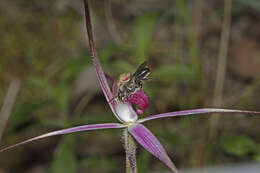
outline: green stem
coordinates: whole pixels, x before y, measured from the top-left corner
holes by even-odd
[[[137,173],[136,156],[136,146],[134,140],[131,135],[130,136],[127,130],[128,129],[124,129],[123,132],[123,136],[124,146],[126,154],[126,173]]]

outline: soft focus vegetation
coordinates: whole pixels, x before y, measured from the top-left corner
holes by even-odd
[[[4,104],[10,83],[17,78],[20,82],[20,87],[6,127],[2,132],[1,146],[6,146],[49,131],[77,125],[117,121],[110,111],[101,92],[92,64],[88,49],[83,17],[83,1],[68,0],[38,1],[34,0],[0,0],[0,104]],[[114,77],[125,71],[134,72],[140,63],[147,60],[152,68],[152,80],[144,84],[144,89],[150,97],[151,104],[146,115],[171,111],[204,107],[214,107],[214,93],[221,38],[224,7],[224,1],[186,0],[142,0],[130,1],[124,0],[96,1],[90,1],[95,38],[99,57],[106,73]],[[260,118],[250,116],[225,114],[220,116],[220,120],[211,119],[209,115],[174,118],[152,121],[146,124],[162,142],[178,168],[189,168],[245,162],[260,162]],[[102,130],[45,139],[0,154],[0,173],[48,173],[99,172],[107,173],[124,171],[124,151],[120,139],[120,130]],[[232,4],[230,35],[229,36],[226,72],[220,105],[217,107],[253,110],[260,110],[259,102],[260,90],[260,50],[260,4],[258,0],[234,0]],[[148,172],[158,170],[169,170],[139,146],[138,151],[138,160],[139,172]]]

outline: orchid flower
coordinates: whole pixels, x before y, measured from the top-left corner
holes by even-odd
[[[212,113],[233,113],[256,114],[260,114],[260,112],[223,109],[207,108],[187,110],[157,114],[148,116],[144,118],[138,119],[138,114],[142,114],[149,105],[149,98],[141,89],[128,97],[127,101],[120,101],[119,99],[115,99],[118,93],[118,85],[119,83],[129,79],[129,74],[121,75],[114,83],[111,91],[104,73],[96,53],[93,36],[88,4],[87,0],[84,0],[86,23],[87,32],[88,36],[90,49],[99,82],[108,103],[113,113],[120,123],[115,123],[93,124],[78,126],[61,130],[55,131],[41,135],[7,147],[0,150],[2,152],[18,146],[26,144],[33,141],[52,136],[61,135],[84,131],[107,129],[123,129],[123,138],[126,155],[126,172],[135,173],[137,172],[136,157],[136,147],[133,139],[149,152],[160,160],[173,171],[171,172],[177,173],[178,171],[162,145],[152,132],[143,125],[144,122],[155,119],[188,115]]]

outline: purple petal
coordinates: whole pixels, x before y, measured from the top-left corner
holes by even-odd
[[[161,144],[155,136],[144,126],[140,124],[138,124],[133,127],[129,127],[129,131],[132,135],[138,142],[141,145],[148,151],[152,154],[158,158],[170,168],[173,172],[177,173],[178,171],[176,167],[175,167],[173,163],[170,159],[165,150]]]
[[[165,113],[154,115],[149,116],[145,118],[138,120],[139,124],[140,123],[150,120],[161,118],[171,117],[187,115],[197,114],[214,113],[235,113],[252,114],[260,114],[260,112],[252,111],[233,110],[229,109],[223,109],[207,108],[203,108],[201,109],[185,110],[181,111],[171,112]]]
[[[125,125],[117,123],[106,123],[104,124],[98,124],[86,125],[69,128],[61,130],[55,131],[38,136],[27,140],[10,146],[2,149],[0,151],[1,152],[11,149],[18,146],[23,145],[36,140],[52,136],[68,134],[76,132],[84,131],[95,130],[103,129],[116,128],[122,128],[126,127]]]
[[[130,96],[127,100],[129,102],[133,104],[135,104],[139,106],[140,108],[137,107],[136,109],[138,113],[139,114],[143,114],[145,110],[146,109],[147,109],[150,103],[148,96],[141,90],[138,91]]]
[[[110,102],[111,101],[113,97],[109,86],[108,84],[102,68],[98,59],[95,47],[93,35],[91,21],[89,12],[88,1],[86,0],[84,0],[85,13],[86,25],[88,37],[89,43],[90,48],[93,59],[94,64],[98,78],[99,81],[102,89],[107,101],[110,105],[112,109],[114,108],[114,101]],[[111,106],[112,103],[113,106]]]

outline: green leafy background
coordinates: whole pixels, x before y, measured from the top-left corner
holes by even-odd
[[[37,135],[54,130],[85,124],[111,122],[117,122],[105,100],[99,88],[95,74],[91,69],[92,63],[88,48],[84,25],[83,10],[83,3],[79,1],[68,1],[54,0],[50,1],[24,0],[0,0],[0,105],[2,105],[11,80],[17,77],[21,82],[21,87],[2,139],[1,146],[7,146]],[[106,0],[104,1],[90,1],[91,13],[94,26],[94,33],[99,57],[106,73],[114,77],[123,72],[134,72],[139,64],[147,60],[152,70],[152,80],[145,83],[144,88],[151,100],[151,105],[144,116],[157,113],[212,106],[217,59],[219,51],[219,43],[223,13],[223,2],[216,0],[210,1],[200,0],[196,1],[190,0],[161,0],[147,1]],[[253,162],[260,162],[260,156],[259,117],[226,114],[221,117],[214,136],[210,134],[210,116],[192,116],[158,120],[146,123],[147,127],[159,138],[178,168],[193,168],[232,163]],[[65,173],[88,172],[111,173],[124,171],[125,159],[120,130],[103,130],[105,131],[89,132],[49,138],[0,154],[0,172],[11,173]],[[235,73],[228,65],[233,63],[231,53],[229,53],[226,80],[224,88],[223,107],[227,108],[240,109],[260,110],[259,103],[259,74],[248,77]],[[242,38],[256,42],[260,45],[259,30],[251,28],[259,28],[260,10],[258,0],[234,0],[233,4],[230,49],[235,42]],[[146,172],[168,170],[166,166],[143,149],[138,146],[137,157],[139,172]],[[248,50],[248,58],[253,51]]]

